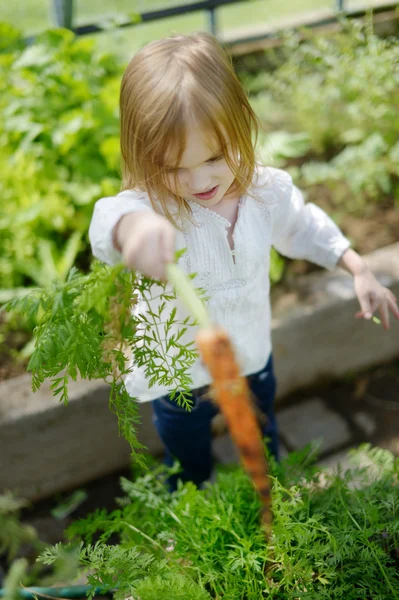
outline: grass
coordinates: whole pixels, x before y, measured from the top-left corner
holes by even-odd
[[[252,26],[274,24],[280,20],[311,11],[323,10],[335,7],[336,0],[244,0],[243,2],[218,9],[217,14],[220,35],[244,28],[247,32]],[[102,47],[117,49],[122,55],[129,56],[145,43],[173,32],[186,33],[201,29],[208,29],[208,16],[204,11],[144,24],[128,29],[107,31],[106,33],[97,35],[96,39]],[[99,22],[110,16],[150,10],[180,4],[189,0],[105,0],[100,4],[95,0],[74,0],[75,12],[74,23],[79,24]],[[12,2],[2,2],[0,6],[0,20],[12,23],[23,29],[26,34],[38,33],[52,25],[51,10],[52,0],[16,0]],[[362,0],[345,0],[351,8]],[[372,4],[372,0],[363,0],[362,4]]]

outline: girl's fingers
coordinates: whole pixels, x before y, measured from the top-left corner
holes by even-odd
[[[355,318],[364,318],[368,320],[371,318],[376,309],[379,309],[382,323],[385,329],[389,329],[390,323],[389,310],[399,321],[399,309],[396,297],[388,288],[384,288],[384,295],[381,301],[376,295],[370,295],[370,297],[364,298],[361,301],[361,308],[363,309],[355,314]]]
[[[369,295],[366,295],[359,298],[359,302],[361,307],[361,311],[357,313],[360,316],[368,320],[372,318],[372,314],[373,312],[370,300]]]
[[[388,306],[391,311],[396,318],[399,319],[399,309],[397,305],[397,301],[396,298],[392,292],[390,292],[387,296],[387,300]]]
[[[162,240],[163,258],[166,263],[170,263],[174,261],[175,251],[175,233],[173,229],[168,227],[163,231]]]
[[[385,296],[382,294],[378,294],[374,292],[373,291],[370,295],[370,300],[371,310],[373,314],[374,314],[376,310],[380,308],[381,304],[385,301]]]
[[[372,316],[371,314],[371,317],[365,316],[365,313],[362,309],[355,314],[355,318],[360,319],[365,319],[369,320]],[[368,312],[367,314],[369,314]]]
[[[381,315],[381,319],[384,329],[389,329],[389,324],[390,326],[389,319],[388,301],[387,297],[384,297],[379,307],[380,315]]]
[[[165,263],[163,255],[163,244],[161,239],[157,238],[155,242],[153,250],[154,254],[152,256],[158,257],[155,266],[153,262],[152,271],[153,271],[151,275],[154,279],[161,281],[166,281],[165,267]]]

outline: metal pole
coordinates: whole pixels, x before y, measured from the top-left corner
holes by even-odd
[[[344,11],[344,0],[336,0],[337,7],[337,11],[340,12]]]
[[[216,36],[217,34],[216,12],[216,10],[215,9],[216,8],[212,7],[208,9],[209,15],[209,20],[210,28],[212,35]]]
[[[57,27],[72,29],[73,17],[73,0],[52,0],[52,13],[53,19]]]

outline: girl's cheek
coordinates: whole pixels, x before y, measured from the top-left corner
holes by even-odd
[[[229,167],[227,163],[225,163],[220,171],[220,176],[224,178],[225,179],[234,179],[234,175],[232,171]]]

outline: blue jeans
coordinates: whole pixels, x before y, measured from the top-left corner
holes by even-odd
[[[153,420],[158,433],[166,448],[165,463],[171,467],[176,457],[179,461],[182,469],[177,475],[172,475],[169,480],[170,489],[176,489],[177,480],[192,481],[199,486],[210,477],[213,465],[213,459],[211,449],[212,436],[211,431],[211,420],[220,411],[215,403],[203,396],[209,388],[205,387],[191,392],[191,398],[193,407],[190,412],[179,406],[166,395],[153,401]],[[274,413],[274,403],[276,388],[276,382],[273,367],[272,355],[262,370],[247,377],[248,382],[256,404],[259,411],[260,425],[263,435],[268,438],[268,449],[278,461],[278,435],[276,421]]]

